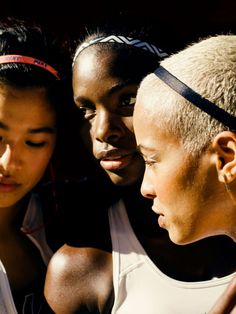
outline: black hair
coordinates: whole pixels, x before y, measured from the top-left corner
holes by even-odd
[[[57,115],[58,125],[61,124],[61,119],[66,111],[65,105],[72,94],[70,89],[71,85],[71,61],[69,53],[62,44],[53,39],[50,34],[43,30],[41,26],[11,17],[8,17],[0,22],[0,56],[5,55],[20,55],[35,58],[47,64],[59,72],[60,80],[55,77],[52,73],[45,69],[32,64],[20,63],[0,63],[0,84],[6,84],[15,88],[43,87],[46,90],[48,99],[55,109]]]
[[[20,55],[27,56],[38,59],[48,64],[56,69],[62,78],[66,73],[65,64],[61,62],[65,60],[65,55],[53,39],[38,25],[34,24],[30,24],[25,21],[12,18],[7,18],[6,20],[0,22],[0,55],[18,54]],[[56,78],[49,72],[34,65],[22,63],[6,63],[4,64],[0,64],[0,80],[5,81],[12,85],[26,87],[36,85],[45,85]]]
[[[20,63],[0,63],[0,84],[6,85],[18,89],[27,89],[33,87],[44,88],[49,101],[56,113],[57,119],[57,125],[58,137],[56,150],[62,149],[62,134],[66,138],[70,112],[70,107],[73,103],[71,77],[71,61],[69,49],[44,29],[40,25],[11,17],[7,17],[5,20],[1,20],[0,25],[0,56],[5,55],[20,55],[35,58],[53,67],[58,73],[61,79],[57,79],[52,73],[45,69],[32,64]],[[58,154],[54,154],[54,163],[57,162],[55,158]]]

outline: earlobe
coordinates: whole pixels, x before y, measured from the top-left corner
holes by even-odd
[[[223,131],[216,136],[213,141],[213,149],[216,155],[216,168],[218,175],[219,181],[223,183],[229,183],[233,181],[236,177],[236,135],[234,132],[228,131]]]

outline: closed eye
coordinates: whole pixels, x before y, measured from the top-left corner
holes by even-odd
[[[152,155],[148,157],[142,153],[142,152],[139,146],[138,146],[136,150],[137,150],[137,153],[141,155],[144,161],[145,165],[149,166],[150,167],[157,163],[158,163],[158,155],[157,153],[153,154]]]
[[[157,163],[156,161],[152,160],[144,160],[145,164],[146,165],[150,167]]]
[[[39,148],[44,146],[48,143],[46,141],[38,142],[26,141],[26,143],[25,141],[26,145],[34,148]]]

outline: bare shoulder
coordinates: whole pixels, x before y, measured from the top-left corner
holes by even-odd
[[[45,286],[45,295],[49,304],[56,313],[60,314],[81,313],[92,313],[99,310],[99,313],[103,313],[107,307],[112,296],[113,289],[112,278],[112,258],[111,254],[99,249],[81,247],[81,248],[64,245],[56,252],[49,263]]]

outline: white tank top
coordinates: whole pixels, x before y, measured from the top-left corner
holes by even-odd
[[[195,282],[185,282],[176,280],[169,277],[159,270],[147,255],[145,251],[136,237],[129,221],[123,201],[119,201],[109,209],[109,218],[113,252],[113,280],[115,297],[112,314],[206,314],[226,287],[236,273],[220,278],[215,278],[211,280]]]

